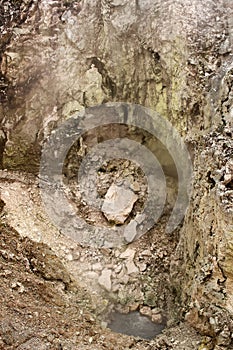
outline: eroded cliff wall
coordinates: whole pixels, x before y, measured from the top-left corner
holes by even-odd
[[[186,140],[194,165],[194,184],[189,208],[180,233],[179,243],[171,268],[171,278],[184,314],[189,322],[200,331],[216,338],[216,348],[230,345],[233,330],[232,319],[233,310],[232,299],[233,295],[232,196],[233,187],[232,142],[233,122],[232,95],[233,66],[232,59],[233,35],[233,5],[230,0],[210,1],[195,0],[191,2],[185,0],[165,1],[84,0],[79,3],[75,1],[19,1],[12,7],[3,1],[2,12],[8,16],[6,21],[2,16],[1,67],[1,122],[0,145],[2,168],[38,173],[41,145],[51,131],[76,112],[88,107],[107,102],[121,101],[139,104],[154,109],[171,122]]]

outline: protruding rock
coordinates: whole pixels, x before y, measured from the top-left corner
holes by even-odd
[[[120,258],[123,259],[130,259],[132,260],[134,258],[135,254],[135,250],[130,248],[126,249],[123,253],[120,254]]]
[[[109,222],[112,222],[116,224],[123,224],[131,212],[133,208],[135,202],[137,201],[138,197],[128,186],[124,185],[120,186],[112,184],[109,188],[106,194],[104,202],[102,206],[102,211],[105,216]]]
[[[139,271],[137,267],[132,260],[128,260],[126,264],[127,272],[129,275],[133,273],[138,273]]]
[[[152,322],[159,324],[161,324],[163,321],[162,315],[160,314],[152,314],[151,321],[152,319]]]
[[[124,237],[127,243],[129,243],[133,241],[136,237],[137,233],[137,222],[134,220],[130,222],[126,227],[124,231]]]
[[[145,218],[145,214],[137,214],[134,220],[133,220],[125,227],[124,232],[124,237],[127,243],[129,243],[133,241],[139,237],[138,234],[137,230],[137,226],[141,224]]]
[[[155,308],[151,310],[151,318],[152,322],[160,324],[163,322],[163,317],[160,310],[161,309]]]
[[[150,317],[151,319],[152,314],[152,312],[151,308],[147,306],[144,306],[140,308],[140,314],[146,316]]]
[[[100,285],[102,287],[108,291],[109,293],[111,290],[112,285],[111,281],[111,277],[112,271],[108,269],[104,269],[102,272],[101,276],[99,277],[98,282]]]
[[[144,263],[140,263],[138,266],[141,273],[142,272],[146,271],[147,267],[147,264],[143,262]]]

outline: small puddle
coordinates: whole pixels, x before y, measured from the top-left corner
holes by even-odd
[[[166,323],[158,324],[153,322],[146,316],[141,315],[138,311],[135,311],[127,314],[123,314],[119,312],[114,312],[109,315],[109,322],[107,327],[113,331],[119,333],[150,340],[162,332],[162,330],[166,327]]]

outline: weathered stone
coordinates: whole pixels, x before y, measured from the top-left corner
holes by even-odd
[[[99,73],[97,68],[93,65],[92,65],[90,69],[86,72],[86,85],[84,89],[85,95],[85,103],[89,106],[94,106],[102,103],[104,99],[105,95],[103,90],[102,89],[102,75]]]
[[[102,264],[97,262],[98,263],[93,264],[92,266],[92,270],[95,271],[101,271],[103,268]]]
[[[73,255],[72,254],[68,254],[66,257],[66,258],[68,261],[72,261],[73,259]]]
[[[91,271],[89,271],[85,273],[85,277],[92,280],[97,280],[99,278],[99,274],[97,272]]]
[[[151,318],[152,322],[157,323],[159,324],[163,322],[163,318],[161,314],[152,314]]]
[[[223,330],[224,331],[221,331],[217,338],[217,345],[226,347],[229,346],[232,340],[231,335],[231,333],[227,326],[225,326]]]
[[[130,304],[129,308],[130,306],[130,311],[134,311],[138,310],[139,306],[139,304],[140,303],[136,302],[132,304]]]
[[[140,263],[138,264],[137,264],[139,268],[140,272],[142,272],[146,271],[147,267],[147,264],[145,263]]]
[[[152,254],[152,253],[149,249],[145,249],[147,250],[143,250],[142,252],[140,252],[141,257],[142,256],[150,257]]]
[[[130,259],[132,260],[134,258],[135,254],[136,253],[134,249],[128,248],[122,253],[121,253],[119,257],[122,259]]]
[[[136,238],[137,234],[137,222],[134,220],[132,221],[128,224],[124,230],[124,237],[127,243],[130,243],[131,242]]]
[[[114,269],[115,273],[119,274],[120,273],[122,269],[122,265],[118,265],[114,267]]]
[[[144,306],[140,308],[140,313],[145,316],[147,316],[151,318],[152,314],[152,311],[150,307]]]
[[[121,279],[122,278],[125,276],[126,276],[126,271],[124,266],[118,274],[117,273],[117,278]]]
[[[103,287],[106,291],[110,292],[111,290],[112,284],[111,279],[112,271],[108,269],[104,269],[102,272],[101,276],[99,277],[98,282],[102,288]]]
[[[184,247],[182,254],[180,249],[177,249],[176,255],[182,257],[179,262],[180,278],[173,276],[175,285],[175,279],[182,281],[182,286],[177,286],[182,292],[182,298],[186,298],[187,295],[192,295],[192,299],[196,302],[191,303],[187,318],[192,325],[201,332],[216,337],[225,326],[232,322],[233,306],[232,297],[225,299],[225,295],[233,295],[232,263],[232,234],[233,230],[232,223],[232,200],[230,196],[231,172],[230,161],[228,153],[233,147],[232,137],[227,130],[220,134],[210,134],[206,139],[206,143],[202,144],[199,149],[200,153],[196,155],[194,162],[196,176],[198,176],[198,184],[196,183],[194,187],[195,196],[190,204],[181,233],[180,247]],[[186,277],[184,278],[184,271],[182,260],[196,265],[195,271],[192,269],[185,270]],[[200,300],[204,306],[200,312]],[[219,286],[224,284],[224,290]],[[224,231],[224,240],[221,238]],[[214,154],[210,151],[214,149]],[[171,266],[171,271],[174,270]]]
[[[113,222],[116,224],[123,224],[131,212],[133,208],[134,204],[138,198],[130,188],[123,186],[119,186],[112,184],[106,194],[104,202],[102,206],[102,211],[109,222]]]
[[[138,273],[139,271],[137,267],[132,260],[130,260],[126,262],[127,273],[129,274],[129,275],[134,273]]]
[[[140,184],[136,181],[130,186],[133,191],[135,192],[139,192],[140,190]]]
[[[129,276],[126,274],[125,274],[121,276],[117,276],[119,277],[119,283],[124,284],[122,285],[126,285],[129,281]]]
[[[113,283],[111,290],[112,288],[112,292],[117,292],[120,288],[120,284],[116,283],[114,285]]]

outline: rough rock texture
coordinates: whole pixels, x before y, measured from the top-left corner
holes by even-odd
[[[3,163],[5,167],[18,168],[34,171],[38,168],[40,145],[51,129],[75,112],[86,107],[109,101],[124,101],[136,103],[153,108],[172,121],[183,134],[202,131],[219,122],[214,117],[207,98],[211,90],[211,81],[221,70],[231,50],[231,31],[230,1],[208,1],[208,3],[197,0],[184,6],[183,1],[131,2],[97,1],[83,1],[82,9],[79,13],[72,7],[73,2],[50,2],[41,0],[33,2],[27,14],[26,21],[15,26],[2,53],[2,74],[7,84],[4,90],[5,101],[2,107],[2,129],[4,133],[6,145],[4,149]]]
[[[0,350],[51,350],[66,350],[117,349],[121,350],[130,349],[140,350],[159,349],[165,349],[169,342],[165,335],[158,340],[149,342],[122,335],[119,337],[115,334],[103,329],[94,314],[95,304],[88,296],[86,290],[79,287],[60,261],[46,245],[33,242],[27,238],[21,238],[11,227],[0,224],[0,296],[1,303],[0,326]],[[187,330],[192,341],[187,340],[191,350],[192,342],[198,343],[198,338],[195,333]],[[173,334],[179,338],[179,330],[173,329]],[[173,349],[179,350],[178,346]]]
[[[233,324],[232,289],[232,268],[233,264],[232,257],[233,209],[232,172],[231,167],[233,150],[232,129],[225,128],[225,131],[216,131],[205,137],[195,158],[195,170],[199,175],[194,181],[194,191],[188,212],[181,233],[180,242],[177,249],[177,257],[182,260],[182,271],[186,276],[181,276],[184,281],[183,286],[177,286],[184,300],[186,319],[202,333],[215,337],[217,344],[221,342],[222,333],[224,329],[225,339],[225,345],[230,345]],[[172,274],[175,280],[180,277],[176,276],[178,259],[172,267]]]
[[[123,101],[136,103],[155,109],[172,122],[186,139],[194,164],[194,185],[189,209],[179,236],[179,243],[171,265],[171,280],[176,298],[176,305],[182,316],[202,333],[212,338],[199,348],[232,349],[233,281],[232,266],[233,262],[232,227],[232,131],[233,127],[232,90],[233,5],[231,0],[195,0],[191,2],[185,0],[147,1],[83,0],[80,7],[75,1],[53,1],[39,0],[33,1],[1,1],[1,65],[0,150],[0,161],[5,168],[38,172],[41,145],[52,129],[83,108],[110,101]]]
[[[71,350],[75,349],[84,350],[124,349],[145,350],[164,350],[168,349],[179,350],[191,350],[200,344],[200,336],[185,325],[168,329],[165,333],[150,341],[123,335],[119,336],[104,328],[97,316],[97,312],[99,299],[90,299],[88,291],[80,287],[61,262],[61,259],[57,257],[47,245],[34,242],[27,238],[20,237],[18,233],[6,224],[0,224],[0,299],[1,303],[0,326],[0,350],[51,350]]]
[[[203,334],[211,335],[213,339],[214,349],[232,348],[233,315],[232,300],[232,268],[233,264],[232,255],[233,211],[233,196],[232,187],[233,171],[232,166],[233,148],[232,93],[233,86],[232,55],[227,53],[231,52],[232,45],[226,47],[227,43],[232,43],[232,19],[228,20],[228,26],[229,36],[221,46],[219,54],[223,48],[226,61],[220,68],[220,74],[213,78],[214,83],[211,93],[213,97],[213,123],[217,123],[215,127],[212,125],[209,131],[195,143],[194,170],[194,176],[193,191],[189,207],[182,230],[176,256],[178,260],[173,263],[171,269],[175,281],[178,277],[175,271],[182,259],[182,271],[186,276],[182,276],[184,284],[177,286],[177,291],[181,293],[184,307],[183,311],[186,315],[186,319]],[[230,3],[228,8],[230,12]]]
[[[98,300],[97,313],[104,313],[116,304],[125,311],[134,310],[146,304],[151,308],[159,308],[166,318],[174,317],[171,313],[173,298],[171,287],[169,283],[169,270],[171,258],[177,244],[177,234],[167,235],[164,228],[166,221],[166,214],[156,227],[138,240],[126,246],[119,247],[114,249],[86,247],[79,244],[61,233],[51,222],[43,208],[37,179],[34,175],[29,176],[18,172],[0,171],[0,189],[3,202],[2,221],[10,224],[24,237],[28,237],[34,241],[46,243],[61,260],[80,286],[86,289],[88,293]]]
[[[133,208],[134,203],[136,202],[138,198],[132,190],[127,186],[118,186],[113,184],[109,188],[105,196],[105,199],[102,206],[102,211],[108,220],[108,221],[112,222],[116,224],[123,224],[131,212]]]

